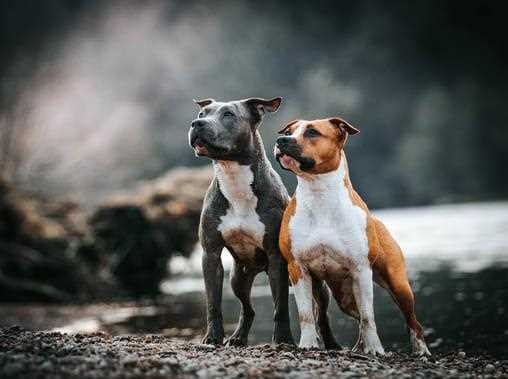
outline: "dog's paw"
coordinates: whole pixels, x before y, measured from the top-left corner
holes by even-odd
[[[223,344],[224,336],[223,334],[215,332],[212,330],[208,330],[204,337],[203,336],[202,342],[203,344],[216,345],[221,345]]]
[[[385,355],[385,351],[383,347],[380,345],[377,346],[375,345],[371,346],[364,346],[363,351],[363,353],[368,354],[370,354],[376,356],[383,356]]]
[[[273,343],[278,344],[284,344],[295,345],[293,338],[291,334],[281,334],[273,337]]]
[[[376,333],[364,333],[360,339],[357,342],[353,349],[354,352],[361,352],[365,354],[370,354],[376,356],[376,355],[381,356],[385,355],[385,351]]]
[[[223,338],[209,336],[205,336],[202,340],[203,345],[204,344],[213,345],[222,345],[223,343]]]
[[[227,339],[225,345],[228,346],[247,346],[247,338],[233,335]]]
[[[310,350],[319,349],[319,345],[317,341],[317,340],[315,341],[300,341],[299,345],[297,346],[301,349],[306,349]]]
[[[420,338],[417,337],[415,332],[411,330],[410,333],[410,339],[412,350],[412,354],[419,357],[424,356],[430,356],[431,354],[424,340]]]
[[[312,327],[302,327],[301,330],[301,334],[299,344],[299,348],[306,349],[315,349],[319,348],[318,336],[316,330]]]

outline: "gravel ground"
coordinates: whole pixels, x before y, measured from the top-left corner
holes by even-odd
[[[265,378],[348,377],[401,378],[426,377],[508,377],[508,361],[497,361],[491,358],[467,356],[463,353],[445,354],[436,354],[429,358],[416,358],[401,354],[389,354],[385,357],[379,358],[354,353],[348,350],[321,351],[315,350],[300,350],[288,345],[260,345],[244,348],[212,346],[180,341],[160,335],[127,335],[114,337],[103,333],[70,335],[53,332],[31,332],[18,327],[0,329],[0,378],[142,378],[189,377],[220,378],[261,377]]]

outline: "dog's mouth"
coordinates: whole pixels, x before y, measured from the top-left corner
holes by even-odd
[[[191,145],[193,148],[197,156],[204,156],[208,155],[208,150],[205,142],[202,138],[198,137],[194,137],[192,141],[191,140]]]
[[[213,144],[203,138],[199,136],[194,136],[191,141],[191,145],[195,152],[196,156],[200,156],[211,157],[209,156],[223,153],[227,153],[228,149]]]
[[[285,152],[281,151],[279,147],[275,146],[274,150],[274,154],[276,159],[281,166],[285,169],[290,170],[292,166],[293,167],[298,163],[298,159],[287,152]]]
[[[312,169],[315,165],[314,159],[305,157],[300,154],[292,149],[287,149],[281,150],[276,144],[274,151],[275,158],[284,169],[292,171],[296,169],[299,171],[306,171]]]

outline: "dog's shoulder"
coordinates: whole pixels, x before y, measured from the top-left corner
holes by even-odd
[[[201,214],[201,224],[205,221],[210,218],[214,218],[218,219],[224,214],[228,206],[228,202],[223,193],[221,192],[217,177],[214,177],[207,190],[206,194],[204,198],[203,203]]]

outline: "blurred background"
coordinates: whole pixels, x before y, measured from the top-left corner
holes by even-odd
[[[349,140],[347,149],[353,184],[369,205],[385,221],[406,252],[409,269],[417,296],[417,308],[432,350],[462,350],[506,356],[508,349],[508,280],[508,202],[507,148],[508,38],[501,3],[445,1],[392,1],[389,5],[371,1],[290,2],[110,1],[70,0],[4,1],[0,1],[0,290],[1,327],[16,324],[32,329],[54,329],[72,332],[101,330],[116,334],[154,332],[198,339],[204,325],[200,253],[196,234],[202,199],[212,176],[208,160],[195,158],[187,143],[187,129],[197,110],[192,98],[230,99],[284,96],[280,112],[266,117],[260,131],[270,152],[278,129],[286,120],[341,115],[362,132]],[[377,290],[376,311],[381,338],[389,350],[408,349],[402,317],[386,294]],[[250,340],[257,343],[270,341],[272,307],[265,278],[259,277],[254,292],[257,317]],[[341,344],[353,344],[356,325],[333,307],[333,324]],[[230,332],[239,310],[227,284],[223,310]],[[296,181],[276,165],[291,193]],[[231,264],[227,252],[224,256],[226,270]]]

